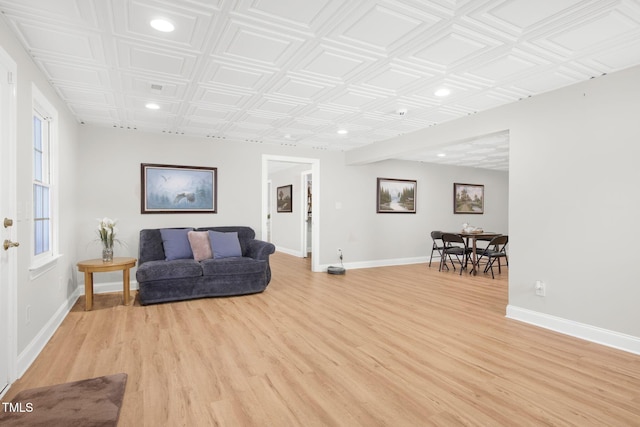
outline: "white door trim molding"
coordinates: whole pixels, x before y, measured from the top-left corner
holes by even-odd
[[[323,271],[320,264],[319,253],[320,255],[320,232],[319,228],[320,220],[320,159],[296,157],[262,154],[262,188],[261,239],[266,241],[267,237],[268,193],[268,169],[269,161],[287,162],[294,163],[310,164],[312,173],[312,204],[313,208],[312,225],[312,254],[312,271],[317,272]]]
[[[300,174],[300,205],[301,227],[301,235],[300,250],[303,258],[307,258],[309,253],[308,242],[308,220],[309,222],[307,206],[307,196],[308,178],[313,179],[313,174],[311,170],[306,170]]]

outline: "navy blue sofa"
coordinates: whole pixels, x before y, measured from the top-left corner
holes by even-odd
[[[140,231],[139,254],[136,276],[139,288],[138,297],[142,305],[207,297],[240,295],[258,293],[265,290],[271,279],[271,273],[268,256],[276,251],[273,244],[255,239],[255,231],[249,227],[206,227],[192,229],[197,231],[237,232],[243,256],[218,259],[214,258],[197,261],[193,259],[184,259],[166,260],[160,229],[144,229]]]

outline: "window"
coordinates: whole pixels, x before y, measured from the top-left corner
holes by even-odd
[[[34,235],[34,255],[37,256],[51,251],[51,213],[50,209],[51,203],[50,197],[51,193],[50,166],[50,142],[49,121],[36,109],[33,118],[33,158],[34,162],[33,169],[33,213]]]
[[[46,271],[59,256],[57,248],[57,200],[55,156],[56,150],[56,126],[57,112],[38,90],[33,85],[33,119],[32,176],[33,180],[32,189],[32,198],[33,202],[32,213],[32,260],[30,269],[33,277]]]

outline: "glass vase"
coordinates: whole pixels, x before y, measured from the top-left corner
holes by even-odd
[[[102,254],[102,258],[103,262],[112,262],[113,260],[113,247],[103,246]]]

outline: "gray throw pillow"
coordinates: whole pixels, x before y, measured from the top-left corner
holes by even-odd
[[[193,259],[193,255],[188,237],[188,232],[192,230],[191,228],[185,229],[159,229],[162,237],[166,261],[180,259]]]
[[[209,231],[209,236],[214,259],[233,257],[241,257],[242,255],[241,247],[239,241],[237,232],[228,232],[228,233],[213,231]]]

